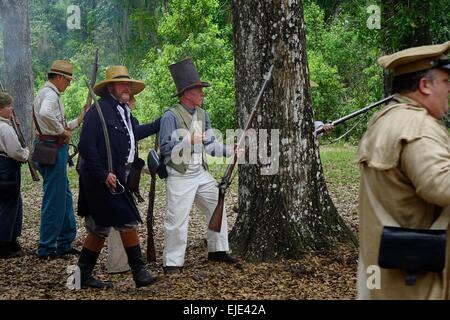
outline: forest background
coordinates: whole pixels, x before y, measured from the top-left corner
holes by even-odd
[[[36,92],[46,79],[46,72],[54,59],[68,59],[74,64],[76,79],[68,89],[64,96],[68,118],[77,117],[88,93],[84,82],[90,76],[96,48],[100,50],[100,67],[98,80],[103,79],[105,70],[108,66],[122,64],[128,66],[133,77],[145,81],[148,89],[138,96],[138,108],[133,113],[143,123],[154,119],[176,102],[170,95],[176,90],[166,66],[186,57],[193,58],[204,80],[211,83],[204,106],[209,113],[215,128],[223,132],[227,129],[236,127],[233,43],[233,35],[231,21],[231,0],[112,0],[108,1],[96,0],[30,0],[30,14],[34,83]],[[306,0],[304,6],[307,35],[307,54],[311,79],[320,86],[311,92],[316,120],[332,121],[383,97],[383,70],[376,65],[376,59],[385,51],[395,51],[403,48],[405,44],[424,41],[424,37],[436,44],[450,39],[450,16],[442,13],[448,9],[448,1],[441,0],[425,3],[420,1]],[[365,130],[367,121],[362,121],[345,139],[355,143]],[[353,126],[354,122],[335,129],[334,136],[340,136]],[[0,54],[0,78],[4,77],[4,57]],[[419,30],[426,25],[427,31]],[[390,17],[388,11],[396,12]]]

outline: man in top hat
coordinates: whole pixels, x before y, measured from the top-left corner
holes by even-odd
[[[404,259],[420,257],[415,255],[415,251],[423,241],[402,250],[413,250],[410,256],[394,251],[400,244],[397,240],[384,247],[389,228],[383,228],[387,226],[405,228],[409,230],[394,229],[396,234],[410,235],[410,229],[447,229],[449,221],[450,211],[441,209],[450,205],[450,138],[442,120],[448,111],[450,61],[447,56],[450,50],[450,41],[443,44],[417,47],[408,49],[379,58],[378,64],[394,74],[392,90],[394,97],[390,103],[372,117],[366,132],[359,144],[358,157],[361,173],[359,204],[360,253],[358,271],[358,298],[363,299],[447,299],[449,294],[449,281],[448,272],[429,272],[437,266],[422,267],[412,272],[404,270],[400,267]],[[445,254],[434,253],[433,258],[421,262],[426,265],[432,261],[445,261]],[[389,250],[393,250],[390,261],[383,258]],[[379,268],[379,259],[380,255],[383,268]],[[409,268],[414,268],[413,263],[407,263]]]
[[[173,95],[178,97],[179,103],[165,112],[161,119],[160,148],[163,160],[167,167],[168,176],[166,180],[166,186],[167,208],[164,226],[164,242],[163,265],[165,273],[180,273],[184,264],[187,240],[189,213],[194,202],[205,215],[208,223],[218,202],[218,190],[215,180],[208,171],[206,159],[206,153],[219,157],[232,155],[233,149],[217,142],[211,132],[211,126],[210,119],[206,111],[201,108],[205,94],[202,89],[210,84],[201,81],[192,60],[187,59],[168,66],[176,86],[177,92]],[[219,261],[230,263],[236,263],[237,259],[228,254],[229,247],[228,242],[227,216],[224,212],[221,232],[217,233],[209,230],[207,234],[208,250],[208,260]]]
[[[37,140],[44,141],[49,144],[53,144],[58,148],[56,161],[55,165],[36,165],[43,178],[43,197],[41,210],[40,238],[37,252],[39,259],[48,259],[67,254],[79,254],[77,250],[71,247],[76,235],[76,223],[73,210],[72,195],[67,175],[68,145],[72,131],[80,125],[83,120],[84,111],[81,112],[79,118],[67,122],[64,112],[64,105],[60,96],[70,84],[73,77],[73,67],[70,62],[62,60],[55,60],[48,72],[48,80],[40,90],[34,100],[33,113],[37,134]]]
[[[137,125],[137,121],[132,115],[126,102],[130,101],[130,97],[140,93],[145,87],[145,83],[130,78],[127,68],[123,66],[113,66],[106,70],[106,79],[95,85],[94,92],[101,97],[99,102],[109,136],[112,162],[112,173],[109,169],[107,149],[101,120],[96,108],[92,106],[86,114],[85,121],[80,135],[79,152],[83,160],[80,169],[80,175],[79,214],[86,216],[85,223],[88,234],[84,242],[78,263],[81,273],[81,287],[105,288],[112,287],[110,283],[97,280],[91,274],[105,241],[109,234],[112,227],[119,232],[122,243],[126,253],[136,287],[147,286],[155,282],[156,278],[149,274],[142,259],[139,237],[137,231],[138,222],[142,222],[137,208],[126,183],[127,173],[132,164],[137,158],[137,141],[159,131],[159,121],[144,125]]]

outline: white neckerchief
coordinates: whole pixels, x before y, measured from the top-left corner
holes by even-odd
[[[128,132],[130,138],[131,146],[129,151],[127,163],[131,163],[134,161],[135,153],[135,139],[132,128],[131,119],[131,113],[128,104],[126,108],[127,116],[126,118],[124,109],[118,104],[116,107],[120,114],[123,121],[126,125],[126,128]],[[127,120],[128,117],[128,121]]]

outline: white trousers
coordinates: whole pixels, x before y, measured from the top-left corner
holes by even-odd
[[[118,273],[125,272],[130,270],[128,263],[128,259],[121,239],[120,234],[115,228],[111,228],[108,238],[107,246],[108,250],[107,259],[107,273]]]
[[[206,171],[201,167],[193,170],[190,166],[185,174],[181,174],[167,166],[168,174],[166,181],[166,188],[167,208],[164,225],[164,241],[163,266],[183,266],[185,261],[185,252],[187,243],[189,216],[193,203],[205,214],[207,226],[208,225],[218,201],[218,190],[215,179]],[[229,251],[228,238],[227,219],[226,212],[224,207],[221,232],[217,233],[208,229],[207,234],[208,252],[223,251]]]

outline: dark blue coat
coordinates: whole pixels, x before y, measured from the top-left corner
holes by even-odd
[[[92,106],[86,114],[80,137],[80,141],[78,147],[79,153],[83,160],[80,169],[80,190],[78,202],[78,213],[83,216],[91,215],[98,226],[121,226],[128,223],[137,221],[142,222],[137,208],[129,192],[118,195],[111,194],[105,183],[108,173],[108,166],[105,139],[99,116],[95,106]],[[122,185],[126,186],[125,175],[125,167],[131,145],[131,141],[123,121],[117,108],[118,102],[112,96],[108,95],[98,100],[106,123],[110,141],[113,166],[113,171]],[[150,124],[140,125],[132,115],[131,120],[136,141],[144,138],[159,131],[160,119]]]

